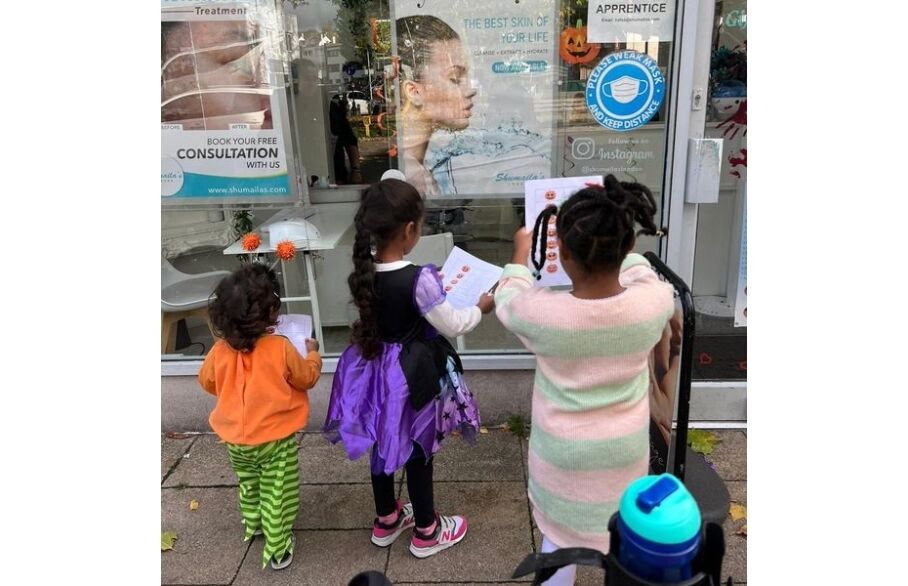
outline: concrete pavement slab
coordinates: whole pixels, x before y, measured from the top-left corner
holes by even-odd
[[[163,434],[161,435],[161,476],[162,482],[177,462],[178,463],[197,437],[188,435],[180,438],[170,438]]]
[[[171,585],[226,585],[231,583],[244,557],[248,544],[243,541],[243,527],[235,488],[188,488],[184,489],[161,489],[161,531],[174,531],[177,535],[173,550],[161,552],[161,583]],[[196,510],[190,510],[190,500],[197,500],[200,504]]]
[[[713,452],[705,457],[715,465],[717,473],[724,481],[735,481],[746,480],[747,464],[747,439],[741,430],[723,430],[714,432],[722,441],[716,442]]]
[[[486,434],[478,434],[476,444],[469,444],[461,438],[453,437],[447,439],[434,461],[434,477],[436,481],[520,481],[524,479],[521,459],[520,440],[507,430],[491,430]]]
[[[341,444],[333,445],[329,442],[319,433],[307,433],[303,434],[299,449],[301,482],[305,484],[370,483],[370,466],[368,453],[355,462],[349,460]]]
[[[220,442],[218,436],[211,434],[199,435],[187,455],[182,459],[177,467],[164,483],[164,487],[185,486],[237,486],[237,479],[230,465],[226,445]]]
[[[736,534],[742,526],[746,525],[746,519],[732,521],[729,515],[723,525],[725,531],[726,545],[726,554],[723,562],[722,579],[724,583],[730,575],[735,583],[747,583],[747,538]],[[746,481],[730,481],[726,483],[729,490],[731,501],[746,506],[747,500]]]
[[[430,558],[417,560],[408,550],[409,539],[400,539],[392,546],[387,574],[393,582],[465,582],[476,581],[485,582],[508,581],[520,561],[533,550],[527,507],[526,489],[522,482],[477,483],[461,482],[439,482],[434,487],[436,506],[441,514],[461,514],[467,518],[469,525],[468,534],[461,543]]]
[[[358,573],[368,570],[384,571],[388,551],[374,546],[369,540],[369,530],[351,531],[294,531],[296,541],[293,564],[284,570],[274,571],[269,566],[262,570],[261,563],[263,541],[255,539],[232,586],[345,586]]]
[[[301,502],[300,513],[294,526],[295,529],[371,529],[375,513],[371,485],[367,484],[349,485],[301,485]]]

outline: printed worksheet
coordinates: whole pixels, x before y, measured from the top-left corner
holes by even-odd
[[[309,354],[304,340],[313,338],[313,322],[311,316],[303,314],[284,314],[279,316],[275,333],[287,337],[302,356],[305,357]]]
[[[525,181],[526,229],[532,233],[537,218],[544,209],[550,205],[560,205],[576,192],[586,187],[588,183],[602,184],[604,180],[603,176],[583,176]],[[543,266],[541,279],[536,282],[536,286],[549,286],[570,285],[571,281],[561,266],[555,227],[555,217],[549,219],[549,225],[543,228],[545,235],[545,261]],[[532,270],[536,270],[529,258],[526,265]]]
[[[498,282],[503,272],[503,268],[484,261],[455,246],[441,269],[444,287],[448,300],[454,308],[459,309],[476,305],[482,293],[487,292]]]

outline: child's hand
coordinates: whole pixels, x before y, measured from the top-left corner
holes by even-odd
[[[495,306],[494,296],[487,293],[483,293],[478,301],[477,305],[480,309],[482,314],[487,314],[494,310]]]
[[[317,352],[319,350],[320,346],[318,341],[314,339],[308,339],[308,337],[305,341],[306,348],[309,353],[313,352]]]
[[[530,254],[532,243],[532,232],[527,230],[522,226],[516,230],[513,238],[514,242],[514,250],[511,262],[515,264],[526,265]]]

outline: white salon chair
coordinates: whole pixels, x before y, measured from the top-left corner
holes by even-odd
[[[208,314],[208,300],[221,279],[230,274],[230,271],[214,271],[198,274],[188,274],[177,270],[163,255],[161,261],[161,294],[162,322],[161,348],[162,354],[174,353],[176,338],[176,326],[180,320],[195,316],[204,319],[214,337]]]

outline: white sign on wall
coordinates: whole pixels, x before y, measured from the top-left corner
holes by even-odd
[[[203,198],[208,201],[284,201],[294,199],[296,191],[295,173],[291,166],[289,118],[284,87],[283,17],[268,0],[162,0],[161,19],[161,201],[196,199]]]
[[[588,9],[587,30],[588,43],[618,43],[648,41],[666,42],[672,40],[673,36],[675,13],[675,0],[590,0]]]

